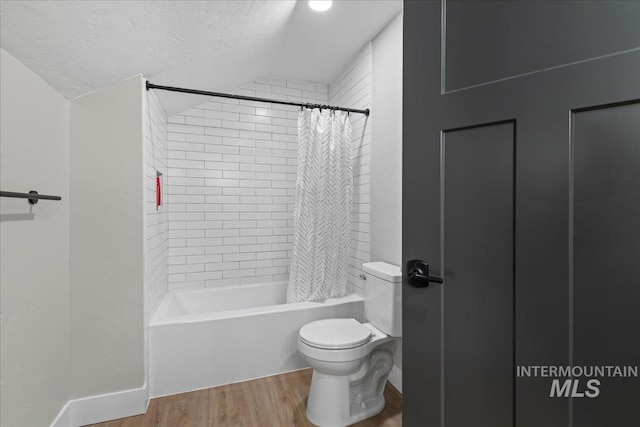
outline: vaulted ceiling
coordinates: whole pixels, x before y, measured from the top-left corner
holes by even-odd
[[[1,1],[0,6],[0,45],[70,99],[140,73],[154,83],[215,91],[228,91],[265,75],[275,75],[293,79],[327,83],[367,41],[372,39],[401,9],[401,1],[364,0],[344,1],[336,0],[330,10],[320,13],[312,11],[305,1],[84,1]],[[169,94],[162,97],[164,107],[170,115],[203,100],[199,97]]]

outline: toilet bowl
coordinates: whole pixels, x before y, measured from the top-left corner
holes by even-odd
[[[312,322],[299,329],[298,349],[303,357],[314,371],[308,397],[306,414],[309,421],[320,427],[335,427],[346,426],[376,415],[383,410],[385,403],[383,392],[387,378],[393,366],[393,356],[395,349],[395,337],[401,336],[401,318],[399,311],[401,304],[401,275],[400,268],[379,262],[363,264],[363,270],[368,273],[365,288],[365,313],[371,323],[362,323],[355,319],[325,319]]]
[[[310,323],[301,329],[298,344],[299,351],[310,367],[314,369],[307,405],[307,419],[317,426],[346,426],[370,417],[382,411],[385,403],[383,395],[384,385],[393,365],[394,339],[368,323],[363,324],[354,319],[327,319]]]

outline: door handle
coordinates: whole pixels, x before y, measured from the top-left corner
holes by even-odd
[[[430,282],[437,283],[443,283],[443,279],[439,277],[431,276],[429,274],[429,265],[425,262],[421,260],[412,260],[407,262],[408,282],[411,286],[418,287],[424,287],[428,286]]]

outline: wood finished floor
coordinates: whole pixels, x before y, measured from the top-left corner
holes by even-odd
[[[191,427],[212,426],[265,427],[314,426],[306,419],[305,411],[312,370],[307,369],[299,371],[197,391],[159,398],[151,400],[146,414],[92,425],[92,427]],[[386,405],[383,411],[376,416],[353,425],[360,427],[394,427],[401,426],[402,409],[402,396],[394,387],[387,383],[385,390]]]

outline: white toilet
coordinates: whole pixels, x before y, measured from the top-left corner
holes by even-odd
[[[307,419],[317,426],[330,427],[346,426],[376,415],[383,410],[385,403],[383,392],[386,381],[393,365],[393,355],[395,348],[395,337],[402,337],[401,312],[401,293],[402,281],[400,268],[383,262],[363,263],[363,269],[366,274],[365,289],[365,316],[369,323],[361,323],[355,319],[328,319],[311,322],[302,327],[299,332],[298,349],[304,358],[314,370],[306,410]]]

